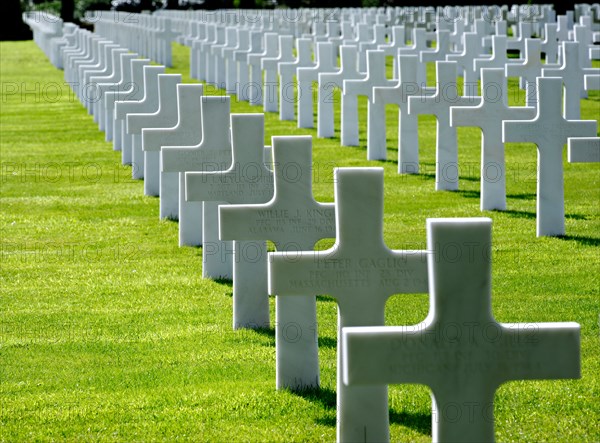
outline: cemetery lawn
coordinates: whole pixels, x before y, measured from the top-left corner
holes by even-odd
[[[158,220],[158,198],[143,197],[143,182],[131,180],[130,168],[120,166],[120,158],[64,82],[63,73],[52,66],[32,41],[0,43],[2,96],[0,122],[1,163],[0,228],[1,237],[0,416],[0,441],[335,441],[335,389],[336,303],[320,296],[318,305],[322,390],[299,393],[275,392],[274,330],[232,331],[232,284],[201,279],[201,249],[177,246],[177,223]],[[493,312],[498,322],[578,322],[581,326],[582,378],[577,380],[509,382],[497,389],[495,407],[496,437],[499,442],[600,442],[600,350],[598,323],[600,289],[600,164],[568,164],[564,152],[566,236],[558,238],[535,238],[536,148],[530,144],[507,144],[507,212],[479,212],[479,130],[459,127],[460,191],[435,192],[435,122],[430,118],[420,118],[421,172],[411,176],[397,175],[397,113],[388,108],[388,161],[366,162],[366,102],[361,100],[361,147],[339,146],[339,114],[335,139],[317,139],[315,130],[298,130],[294,122],[280,122],[276,114],[266,115],[267,145],[271,135],[312,134],[314,142],[314,187],[317,200],[333,201],[332,167],[337,166],[373,166],[385,168],[385,238],[390,248],[425,249],[425,219],[432,217],[491,217],[493,221]],[[425,442],[431,441],[431,403],[427,387],[404,385],[390,387],[391,440]],[[387,304],[386,321],[390,326],[420,323],[428,312],[428,295],[394,295]],[[189,81],[189,49],[174,44],[174,71]],[[600,117],[600,95],[594,91],[582,104],[582,116],[587,119]],[[232,100],[232,112],[263,112],[260,108]],[[525,101],[511,78],[512,104]],[[469,413],[468,406],[460,405],[454,413]],[[329,247],[333,240],[319,242],[319,248]]]

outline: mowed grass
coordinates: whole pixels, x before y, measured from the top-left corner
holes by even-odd
[[[335,441],[335,382],[336,304],[329,298],[320,298],[318,305],[322,390],[297,394],[275,391],[274,331],[232,331],[232,284],[201,279],[201,249],[177,247],[177,223],[158,220],[158,199],[143,196],[142,182],[130,180],[130,168],[120,166],[120,157],[64,83],[63,73],[52,66],[33,42],[1,43],[1,212],[0,441]],[[498,389],[495,404],[496,439],[502,442],[600,442],[600,362],[598,325],[600,274],[600,164],[567,164],[565,152],[565,199],[567,236],[559,238],[535,238],[536,146],[512,144],[506,146],[508,212],[479,212],[480,131],[459,128],[460,192],[435,192],[435,120],[421,117],[421,174],[410,176],[397,175],[397,110],[387,109],[389,161],[366,162],[366,106],[361,99],[361,147],[341,147],[338,139],[316,139],[316,130],[298,130],[293,122],[280,122],[276,114],[266,114],[266,144],[272,135],[311,134],[314,142],[314,187],[317,200],[333,202],[333,166],[377,166],[385,169],[385,240],[391,248],[425,248],[425,219],[432,217],[491,217],[493,221],[493,313],[500,322],[546,322],[577,321],[581,326],[582,378],[578,380],[510,382]],[[406,385],[390,387],[391,440],[424,442],[431,440],[431,403],[427,387]],[[427,294],[393,296],[387,304],[386,323],[392,325],[414,324],[425,319],[429,306]],[[189,50],[174,44],[174,69],[189,81]],[[583,118],[600,118],[599,93],[582,102]],[[232,112],[259,112],[263,109],[238,102],[232,97]],[[511,104],[524,102],[513,78]],[[330,246],[333,240],[324,240],[318,247]]]

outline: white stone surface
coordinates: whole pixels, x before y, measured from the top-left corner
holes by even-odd
[[[133,86],[136,88],[143,88],[143,93],[140,99],[115,102],[114,115],[114,129],[120,127],[121,131],[120,135],[121,139],[122,164],[132,164],[133,156],[132,157],[133,150],[134,138],[126,130],[126,117],[128,113],[140,113],[155,112],[158,108],[158,75],[164,73],[165,66],[146,65],[143,69],[143,84]],[[132,171],[132,176],[137,179],[144,171]],[[115,138],[119,135],[115,133]]]
[[[457,74],[457,66],[455,62],[436,62],[436,93],[429,97],[424,95],[409,97],[409,113],[414,115],[425,114],[435,115],[437,119],[436,142],[436,190],[457,190],[459,177],[457,137],[456,128],[450,125],[450,107],[455,106],[474,106],[480,103],[481,97],[468,97],[458,95]]]
[[[360,73],[357,69],[357,60],[358,56],[356,47],[344,45],[340,47],[340,69],[334,72],[324,73],[319,73],[318,78],[319,89],[318,92],[318,110],[317,114],[318,128],[318,137],[333,137],[335,132],[334,125],[334,90],[343,88],[343,80],[365,79],[367,73]],[[341,99],[341,114],[357,113],[357,100],[356,96],[346,96],[340,93]]]
[[[343,94],[346,99],[351,97],[366,96],[368,100],[367,115],[367,138],[368,140],[374,136],[373,134],[380,130],[381,122],[385,117],[382,113],[380,108],[375,108],[372,106],[373,96],[373,88],[377,86],[386,86],[390,87],[395,85],[397,81],[387,79],[385,61],[385,55],[384,51],[372,50],[367,52],[367,75],[364,79],[350,80],[344,80],[343,85]],[[347,146],[359,146],[359,125],[358,112],[354,113],[342,113],[341,118],[341,144]],[[367,149],[367,160],[381,160],[386,159],[387,153],[379,145],[375,147],[372,143],[371,150]],[[366,147],[370,148],[368,142]]]
[[[264,50],[259,53],[247,54],[247,62],[250,69],[250,83],[248,87],[247,95],[249,99],[249,103],[256,106],[263,104],[264,97],[262,67],[262,60],[266,58],[273,58],[277,56],[279,43],[277,33],[268,32],[263,34],[264,40]]]
[[[278,99],[279,95],[278,78],[278,67],[280,63],[286,63],[294,61],[293,48],[294,43],[292,35],[279,35],[279,45],[278,54],[273,57],[266,57],[261,60],[261,66],[264,73],[264,87],[263,108],[265,112],[278,112],[279,108],[279,103]]]
[[[324,251],[304,251],[293,254],[282,252],[270,253],[269,266],[269,293],[284,296],[312,296],[318,294],[327,294],[335,298],[338,304],[337,437],[337,441],[364,441],[366,428],[368,432],[368,439],[374,441],[385,441],[389,439],[388,421],[387,388],[383,385],[367,387],[349,387],[342,384],[343,365],[342,361],[343,349],[341,338],[342,327],[351,326],[380,326],[384,324],[385,303],[391,295],[401,293],[427,293],[427,276],[425,251],[404,251],[388,249],[383,240],[383,168],[337,168],[335,172],[336,242],[332,248]]]
[[[217,208],[216,203],[208,203],[204,209],[201,201],[185,201],[185,171],[203,171],[226,170],[231,164],[230,115],[230,96],[203,96],[201,100],[201,141],[197,145],[176,147],[166,146],[161,149],[161,184],[178,189],[179,201],[178,213],[179,219],[179,246],[194,246],[203,245],[202,264],[203,277],[217,279],[223,277],[232,278],[232,266],[231,257],[224,252],[232,250],[233,244],[221,242],[218,237]],[[172,181],[174,172],[179,177],[177,185]],[[213,224],[204,222],[208,217]]]
[[[142,148],[144,152],[146,169],[145,175],[159,173],[160,219],[170,219],[177,220],[179,203],[178,192],[179,172],[161,173],[160,160],[160,151],[163,146],[194,146],[201,142],[202,138],[201,115],[201,98],[203,94],[203,85],[197,84],[186,84],[178,83],[177,88],[177,122],[174,126],[167,128],[142,128]],[[156,161],[158,165],[149,171],[147,166]]]
[[[579,44],[574,42],[562,42],[562,63],[560,67],[551,67],[543,68],[542,73],[542,77],[562,77],[565,90],[563,115],[566,119],[575,120],[580,118],[581,98],[587,97],[587,93],[584,87],[584,74],[592,74],[591,69],[587,70],[580,67],[579,62]]]
[[[535,86],[537,77],[541,76],[543,65],[541,61],[541,44],[539,39],[526,39],[525,46],[525,58],[522,62],[518,62],[505,65],[506,77],[519,77],[521,86],[526,92],[526,106],[536,106],[535,100],[536,96]]]
[[[278,64],[278,70],[280,78],[279,87],[279,101],[280,99],[279,116],[280,120],[294,120],[295,116],[295,105],[296,99],[295,88],[296,84],[295,79],[298,68],[314,67],[315,65],[312,59],[312,40],[307,38],[298,38],[296,41],[296,57],[294,61],[286,62],[282,62]]]
[[[333,45],[325,42],[317,42],[316,61],[316,65],[313,67],[298,68],[297,73],[298,89],[297,108],[298,128],[310,128],[314,127],[313,98],[313,83],[318,81],[320,73],[334,72],[337,70],[333,62]]]
[[[495,390],[503,383],[514,380],[526,380],[580,378],[580,326],[574,322],[552,323],[499,323],[492,314],[491,291],[491,220],[485,218],[427,219],[428,249],[433,252],[428,258],[430,301],[429,315],[423,322],[413,326],[383,327],[355,327],[343,329],[344,382],[357,387],[385,384],[415,383],[428,385],[432,391],[432,442],[495,442],[493,411]],[[367,433],[367,441],[383,441],[374,439]],[[443,251],[456,251],[452,256]],[[379,411],[371,410],[368,414],[373,415]]]
[[[149,59],[136,59],[137,54],[127,54],[123,56],[122,64],[123,72],[122,81],[117,84],[117,91],[107,91],[104,96],[102,113],[104,113],[106,141],[113,141],[113,148],[116,152],[121,150],[121,125],[115,126],[114,110],[116,101],[138,100],[143,98],[143,88],[139,86],[143,85],[143,67],[151,62]]]
[[[232,114],[231,119],[232,149],[232,164],[226,171],[200,172],[186,172],[185,185],[187,201],[196,201],[243,204],[266,203],[273,198],[273,174],[264,164],[264,114]],[[235,241],[233,253],[233,328],[262,328],[269,327],[269,309],[266,274],[267,270],[266,241]],[[209,222],[205,219],[205,225]]]
[[[319,239],[335,237],[335,208],[333,203],[318,203],[312,195],[312,138],[308,136],[273,137],[272,143],[274,167],[274,197],[268,203],[248,205],[220,205],[219,210],[220,239],[229,240],[271,240],[278,250],[293,254],[297,251],[311,250]],[[307,297],[276,297],[276,389],[304,389],[319,387],[319,367],[316,312],[316,299],[314,295]]]
[[[181,82],[181,74],[158,74],[158,105],[156,109],[148,108],[139,110],[134,113],[128,113],[126,117],[126,125],[127,133],[132,135],[132,178],[144,178],[144,195],[158,196],[160,187],[159,180],[159,156],[155,154],[145,155],[142,149],[142,128],[159,128],[173,126],[177,123],[177,84]],[[150,160],[150,164],[146,165],[145,161],[146,157]]]
[[[600,137],[577,137],[568,139],[568,163],[596,163],[600,162]]]
[[[504,155],[504,145],[502,141],[502,121],[507,120],[525,120],[532,119],[537,111],[535,107],[509,107],[507,81],[502,68],[485,68],[481,70],[482,86],[482,101],[478,106],[468,107],[451,107],[451,126],[473,126],[478,127],[482,130],[481,153],[481,187],[480,210],[506,210],[506,171]]]
[[[383,153],[387,151],[385,109],[385,104],[394,104],[398,106],[399,110],[398,135],[398,173],[419,173],[419,155],[418,120],[417,116],[408,113],[408,96],[426,96],[435,94],[435,89],[425,87],[417,81],[419,65],[419,59],[417,55],[398,55],[399,76],[398,83],[390,87],[374,87],[372,108],[375,115],[384,115],[378,121],[378,131],[371,131],[371,136],[368,140],[368,146],[373,151]]]
[[[564,205],[563,148],[570,137],[596,137],[597,121],[568,120],[563,117],[561,112],[563,83],[562,78],[546,78],[538,77],[537,82],[537,114],[534,119],[526,121],[503,121],[503,142],[527,142],[536,144],[538,152],[537,203],[537,236],[559,236],[565,234]]]

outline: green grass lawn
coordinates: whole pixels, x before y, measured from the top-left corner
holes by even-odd
[[[275,391],[274,331],[232,331],[232,284],[201,279],[201,249],[177,246],[177,223],[158,220],[158,198],[143,197],[143,182],[130,180],[130,168],[120,166],[120,157],[64,83],[63,73],[52,66],[33,42],[1,43],[1,206],[0,441],[335,441],[335,388],[336,304],[328,298],[320,298],[318,305],[322,390],[300,394]],[[435,123],[432,118],[420,118],[422,174],[407,176],[397,175],[397,111],[388,108],[388,162],[366,162],[366,118],[361,119],[361,147],[341,147],[338,139],[316,139],[316,130],[298,130],[293,122],[280,122],[276,114],[266,115],[267,145],[271,135],[313,134],[316,199],[333,202],[332,167],[337,166],[379,166],[385,169],[385,239],[391,248],[425,248],[425,220],[430,217],[491,217],[493,221],[493,312],[501,322],[540,322],[577,321],[582,327],[582,380],[512,382],[502,386],[495,395],[496,435],[498,442],[600,442],[600,348],[598,323],[600,284],[600,164],[567,164],[565,155],[565,202],[567,235],[560,238],[535,238],[536,150],[534,144],[506,145],[508,212],[479,212],[480,131],[469,128],[459,128],[460,192],[434,191]],[[431,403],[427,387],[404,385],[390,387],[391,440],[425,442],[431,440]],[[423,321],[429,308],[427,294],[392,296],[386,314],[387,325],[406,325]],[[189,49],[174,44],[174,69],[189,81]],[[600,118],[600,95],[596,92],[581,103],[583,118]],[[262,112],[259,108],[232,100],[232,112]],[[512,103],[525,101],[511,78]],[[318,245],[325,248],[333,242],[325,240]]]

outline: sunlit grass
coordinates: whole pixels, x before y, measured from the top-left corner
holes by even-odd
[[[120,166],[120,158],[64,83],[61,71],[55,70],[32,42],[0,44],[2,87],[0,125],[1,159],[0,231],[1,235],[0,441],[64,440],[73,441],[333,441],[335,437],[335,362],[336,308],[332,299],[320,298],[318,305],[322,390],[301,395],[275,391],[274,340],[272,331],[231,331],[231,284],[201,279],[201,249],[177,247],[177,224],[158,220],[158,199],[143,196],[142,182],[130,180],[130,169]],[[385,172],[385,241],[393,248],[424,248],[426,218],[487,216],[493,218],[493,307],[496,318],[503,322],[577,321],[582,327],[582,380],[517,382],[501,386],[496,395],[496,435],[498,441],[590,442],[600,440],[598,425],[600,388],[598,328],[600,216],[600,165],[565,162],[566,238],[535,238],[536,148],[532,145],[506,145],[508,212],[479,212],[480,134],[473,128],[459,128],[460,192],[434,191],[435,121],[427,116],[420,119],[421,174],[406,176],[397,175],[397,110],[387,108],[388,161],[366,162],[366,118],[361,118],[360,147],[340,147],[338,114],[335,139],[317,139],[315,130],[297,129],[294,122],[280,122],[277,114],[266,114],[266,144],[272,135],[313,134],[315,197],[322,201],[333,201],[332,167],[336,166],[381,166]],[[431,404],[427,387],[402,385],[389,389],[393,441],[430,441]],[[397,295],[388,302],[387,324],[414,324],[427,316],[428,298],[424,295]],[[189,49],[174,44],[174,69],[189,81]],[[581,102],[583,117],[599,119],[600,97],[597,91]],[[263,111],[232,98],[232,112]],[[511,78],[512,104],[525,102]],[[361,100],[361,115],[366,115],[366,102]],[[318,247],[331,245],[326,239]]]

